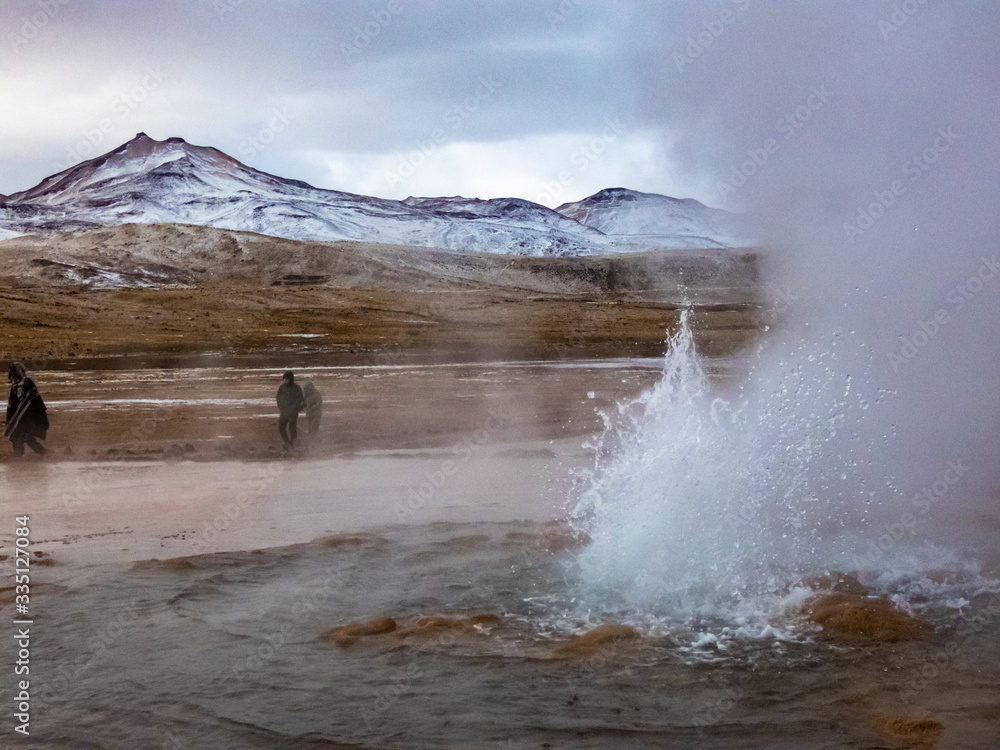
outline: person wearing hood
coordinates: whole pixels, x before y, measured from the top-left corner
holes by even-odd
[[[303,387],[303,391],[305,402],[305,408],[308,431],[310,435],[315,435],[319,428],[321,418],[322,406],[322,398],[312,381],[307,381]]]
[[[23,456],[25,444],[38,454],[44,454],[47,450],[36,441],[45,439],[49,425],[45,405],[33,381],[28,377],[23,364],[16,362],[9,368],[8,377],[11,387],[6,416],[4,436],[12,442],[14,456]]]
[[[294,447],[297,437],[297,420],[299,412],[303,410],[306,404],[302,389],[299,385],[294,383],[294,373],[287,370],[283,375],[283,379],[277,393],[277,403],[279,410],[279,420],[278,427],[285,449]]]

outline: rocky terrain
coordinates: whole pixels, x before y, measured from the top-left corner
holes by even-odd
[[[41,236],[29,235],[0,242],[0,294],[4,315],[0,357],[66,360],[99,356],[200,355],[207,352],[237,356],[293,349],[303,355],[328,357],[403,351],[418,357],[470,359],[528,357],[658,355],[682,305],[694,306],[696,331],[707,352],[722,353],[740,348],[755,337],[761,314],[758,292],[758,259],[755,253],[711,250],[684,253],[656,251],[618,256],[551,258],[470,254],[351,242],[309,243],[204,227],[139,224]]]

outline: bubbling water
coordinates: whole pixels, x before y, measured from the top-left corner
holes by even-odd
[[[874,497],[858,469],[862,452],[843,425],[868,404],[851,396],[851,377],[836,373],[836,344],[820,354],[798,352],[791,366],[779,363],[776,376],[753,372],[735,396],[723,397],[707,375],[695,347],[688,311],[683,311],[678,332],[669,337],[661,381],[634,400],[619,404],[616,415],[602,414],[606,429],[591,445],[595,463],[581,475],[569,514],[575,529],[592,540],[578,556],[580,601],[599,610],[676,618],[715,617],[743,620],[763,612],[804,576],[836,567],[845,555],[844,535],[863,530],[866,504]]]

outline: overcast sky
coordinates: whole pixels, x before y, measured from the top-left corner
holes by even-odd
[[[304,2],[183,2],[121,2],[70,0],[1,2],[4,26],[0,49],[3,164],[0,193],[24,190],[57,168],[112,149],[141,130],[158,139],[179,135],[194,144],[215,146],[257,168],[324,187],[395,198],[413,195],[520,196],[554,205],[613,185],[713,200],[699,175],[685,174],[671,161],[673,134],[668,122],[642,104],[660,78],[680,75],[669,60],[657,59],[664,45],[677,46],[717,11],[712,8],[662,10],[662,3],[594,2],[434,2],[427,0]]]
[[[762,10],[745,0],[686,2],[563,0],[464,2],[436,0],[309,1],[173,0],[1,0],[0,91],[1,194],[26,189],[57,169],[112,149],[142,130],[158,140],[177,135],[195,144],[215,146],[255,167],[323,187],[394,198],[412,195],[519,196],[554,206],[612,185],[699,199],[713,206],[744,207],[748,197],[719,187],[732,166],[771,136],[782,137],[775,123],[807,102],[811,87],[825,85],[836,99],[771,160],[794,162],[808,142],[841,128],[841,145],[848,149],[853,128],[867,127],[885,105],[872,78],[887,74],[910,86],[916,67],[927,68],[927,45],[949,46],[970,32],[998,32],[996,11],[982,3],[930,9],[918,0],[896,29],[891,2],[766,3]],[[920,101],[912,101],[914,118],[900,138],[925,137]],[[933,86],[952,84],[940,70],[923,94],[928,99],[940,95]]]

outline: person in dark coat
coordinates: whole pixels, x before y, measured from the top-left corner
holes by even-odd
[[[37,440],[44,440],[49,426],[45,405],[33,381],[27,376],[25,367],[17,361],[9,368],[8,379],[11,385],[6,417],[4,436],[10,439],[15,456],[23,456],[25,444],[38,454],[45,454],[45,448]]]
[[[283,376],[283,381],[277,392],[277,402],[279,410],[279,421],[278,426],[285,448],[294,447],[297,437],[297,420],[299,412],[305,408],[305,399],[301,387],[294,383],[294,373],[288,370]]]
[[[322,406],[322,398],[312,382],[310,381],[303,386],[303,390],[308,431],[310,435],[315,435],[319,428],[321,418]]]

